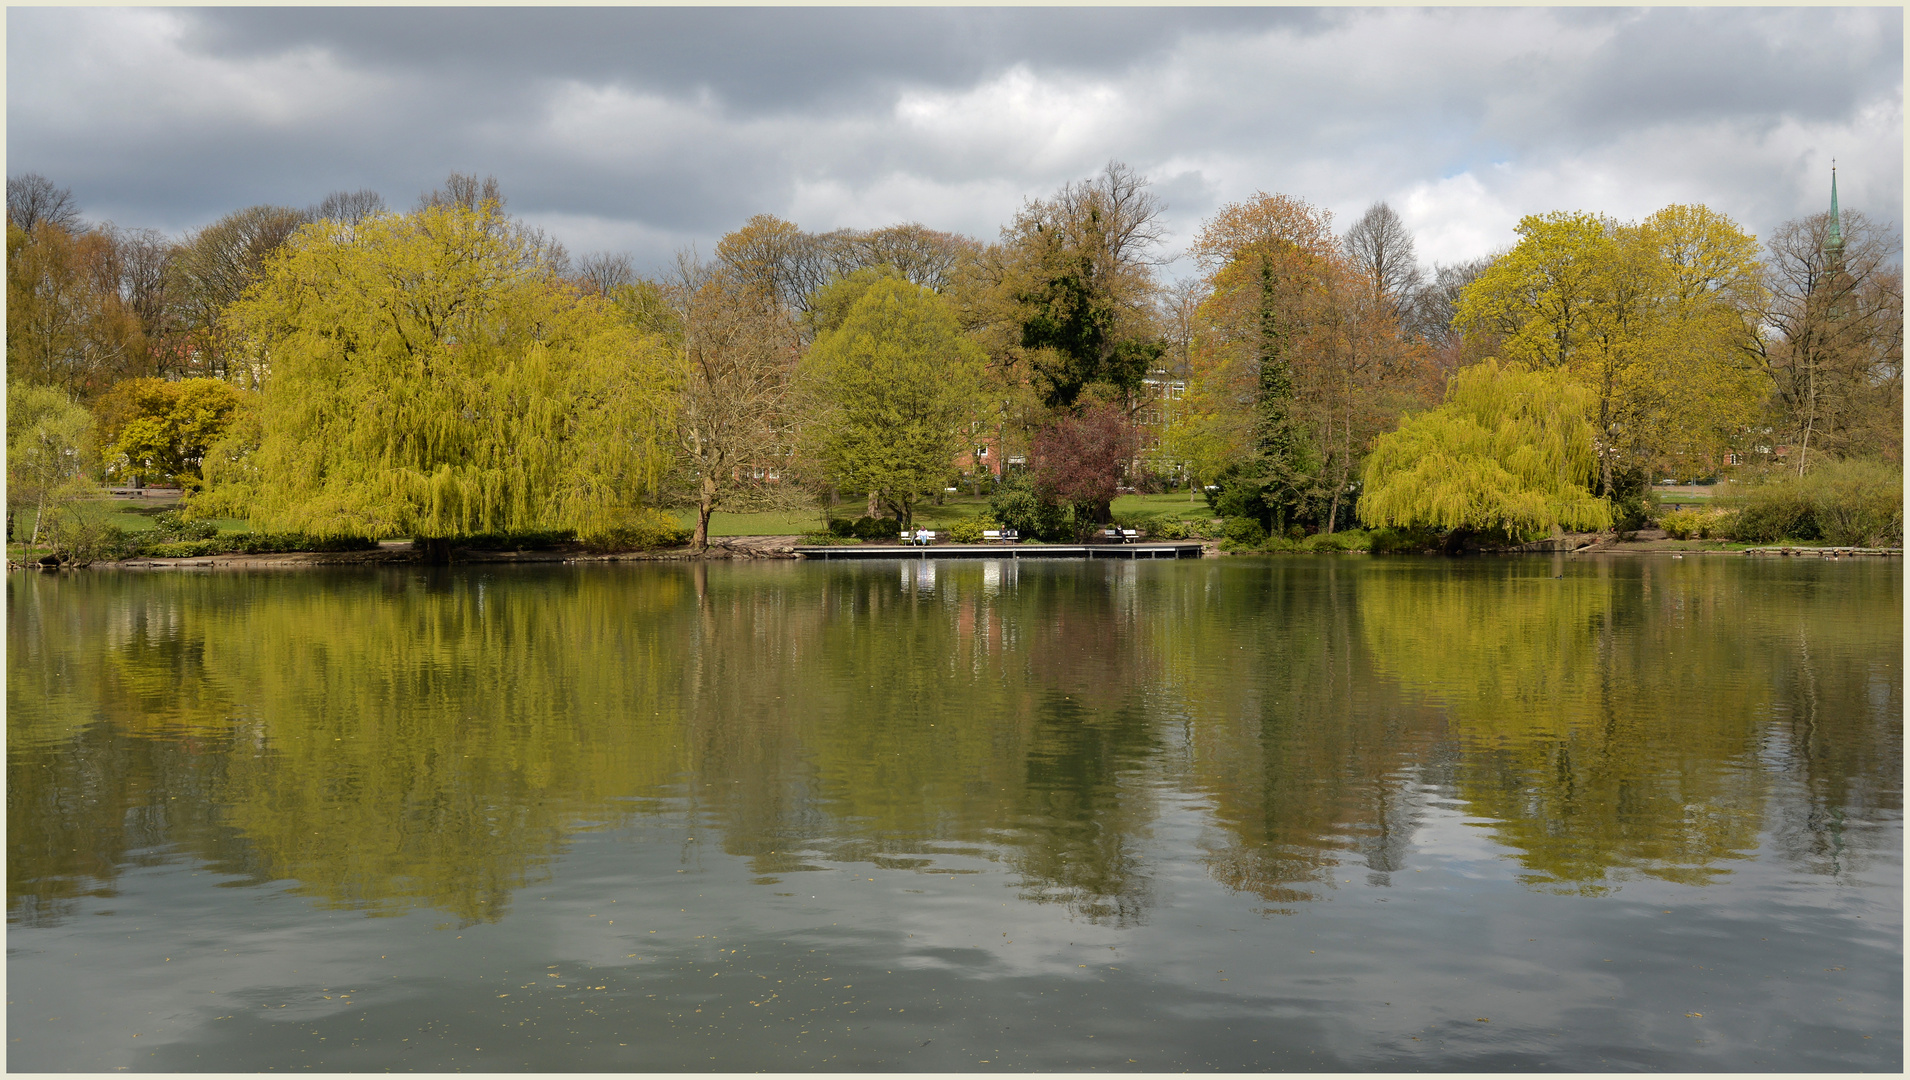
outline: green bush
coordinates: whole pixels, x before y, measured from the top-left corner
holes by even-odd
[[[501,533],[479,534],[455,540],[455,546],[471,550],[498,551],[546,550],[577,539],[574,530],[552,530],[515,533]]]
[[[1258,520],[1250,517],[1232,517],[1225,520],[1222,531],[1224,538],[1239,547],[1256,548],[1265,544],[1268,538],[1266,531]]]
[[[1786,539],[1821,540],[1843,546],[1894,546],[1902,543],[1902,473],[1899,467],[1876,460],[1822,461],[1801,478],[1792,472],[1772,476],[1748,489],[1735,500],[1737,510],[1714,526],[1714,533],[1747,543],[1770,543]]]
[[[1074,540],[1069,511],[1065,508],[1043,501],[1037,494],[1032,483],[1025,474],[1017,473],[998,485],[989,498],[990,516],[1004,528],[1016,530],[1025,541],[1038,538],[1045,541]]]
[[[1329,534],[1323,533],[1309,537],[1300,545],[1302,550],[1315,551],[1370,551],[1373,540],[1372,535],[1365,530],[1348,529]]]
[[[971,517],[957,520],[947,526],[946,531],[949,539],[956,543],[969,544],[980,543],[984,538],[984,531],[1000,527],[990,519],[982,517]]]
[[[1660,514],[1659,524],[1672,539],[1704,539],[1726,535],[1727,520],[1730,515],[1706,508],[1683,508]]]
[[[1731,538],[1745,543],[1767,543],[1785,539],[1814,540],[1819,538],[1814,507],[1803,483],[1792,475],[1749,488],[1741,498],[1741,502],[1729,524]]]
[[[864,516],[855,521],[853,527],[853,535],[859,539],[868,540],[894,539],[900,535],[900,522],[892,518],[879,518]]]
[[[681,525],[674,516],[655,509],[646,509],[638,512],[621,525],[581,538],[587,550],[600,553],[639,550],[650,550],[684,545],[691,538],[692,532]]]
[[[832,518],[828,522],[827,535],[840,539],[855,538],[855,523],[854,519]]]
[[[1398,553],[1418,553],[1430,550],[1440,550],[1443,545],[1443,538],[1433,530],[1424,528],[1402,529],[1384,527],[1368,532],[1368,550],[1375,554]]]
[[[1903,536],[1902,469],[1874,460],[1846,460],[1819,465],[1805,478],[1811,495],[1815,523],[1823,539],[1842,546],[1900,546]]]
[[[377,541],[361,537],[317,538],[297,533],[229,533],[202,539],[174,540],[155,538],[150,534],[123,557],[135,554],[149,557],[172,558],[202,557],[223,554],[263,554],[305,552],[341,552],[377,549]]]
[[[153,531],[158,542],[203,541],[217,537],[218,529],[211,521],[186,520],[179,510],[161,512],[152,518]]]
[[[378,549],[378,541],[362,537],[340,537],[318,538],[298,533],[246,533],[229,535],[231,546],[228,550],[235,553],[256,554],[302,552],[343,552]]]
[[[139,540],[116,526],[93,519],[71,509],[63,508],[47,515],[46,526],[42,531],[52,552],[43,561],[50,559],[56,565],[83,567],[96,562],[118,560],[132,556],[140,548]]]
[[[139,553],[146,556],[166,558],[182,558],[207,556],[227,553],[232,547],[226,540],[214,539],[204,539],[149,543],[140,548]]]

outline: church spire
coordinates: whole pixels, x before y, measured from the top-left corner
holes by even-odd
[[[1841,255],[1844,244],[1841,228],[1836,181],[1836,166],[1833,158],[1831,202],[1828,227],[1824,247],[1825,254],[1834,258]]]

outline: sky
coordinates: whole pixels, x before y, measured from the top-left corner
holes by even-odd
[[[1586,209],[1633,221],[1671,203],[1702,202],[1762,237],[1783,221],[1825,210],[1835,157],[1841,205],[1898,225],[1903,209],[1903,29],[1901,8],[714,8],[8,8],[6,173],[36,172],[72,190],[86,219],[181,234],[249,204],[312,205],[332,191],[371,188],[402,210],[454,171],[497,177],[512,212],[582,253],[628,253],[647,272],[691,245],[703,253],[755,213],[775,214],[811,231],[912,222],[993,241],[1019,208],[1118,159],[1148,177],[1166,206],[1168,276],[1190,270],[1180,253],[1217,209],[1263,191],[1294,195],[1330,211],[1342,231],[1375,201],[1387,201],[1412,230],[1422,264],[1453,263],[1509,246],[1521,215]]]

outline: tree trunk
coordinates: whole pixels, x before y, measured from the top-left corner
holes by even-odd
[[[414,537],[413,548],[422,554],[427,564],[437,566],[449,565],[452,561],[452,540],[447,537]]]
[[[706,475],[703,480],[697,510],[698,516],[692,542],[693,549],[700,553],[707,550],[709,543],[709,522],[715,503],[716,486],[713,480]]]
[[[880,510],[879,492],[872,490],[867,493],[867,507],[866,516],[873,518],[877,516]]]

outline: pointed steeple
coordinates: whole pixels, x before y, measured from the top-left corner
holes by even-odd
[[[1831,203],[1828,228],[1824,244],[1825,254],[1834,258],[1841,255],[1845,243],[1841,233],[1840,217],[1836,181],[1836,166],[1833,158]]]

